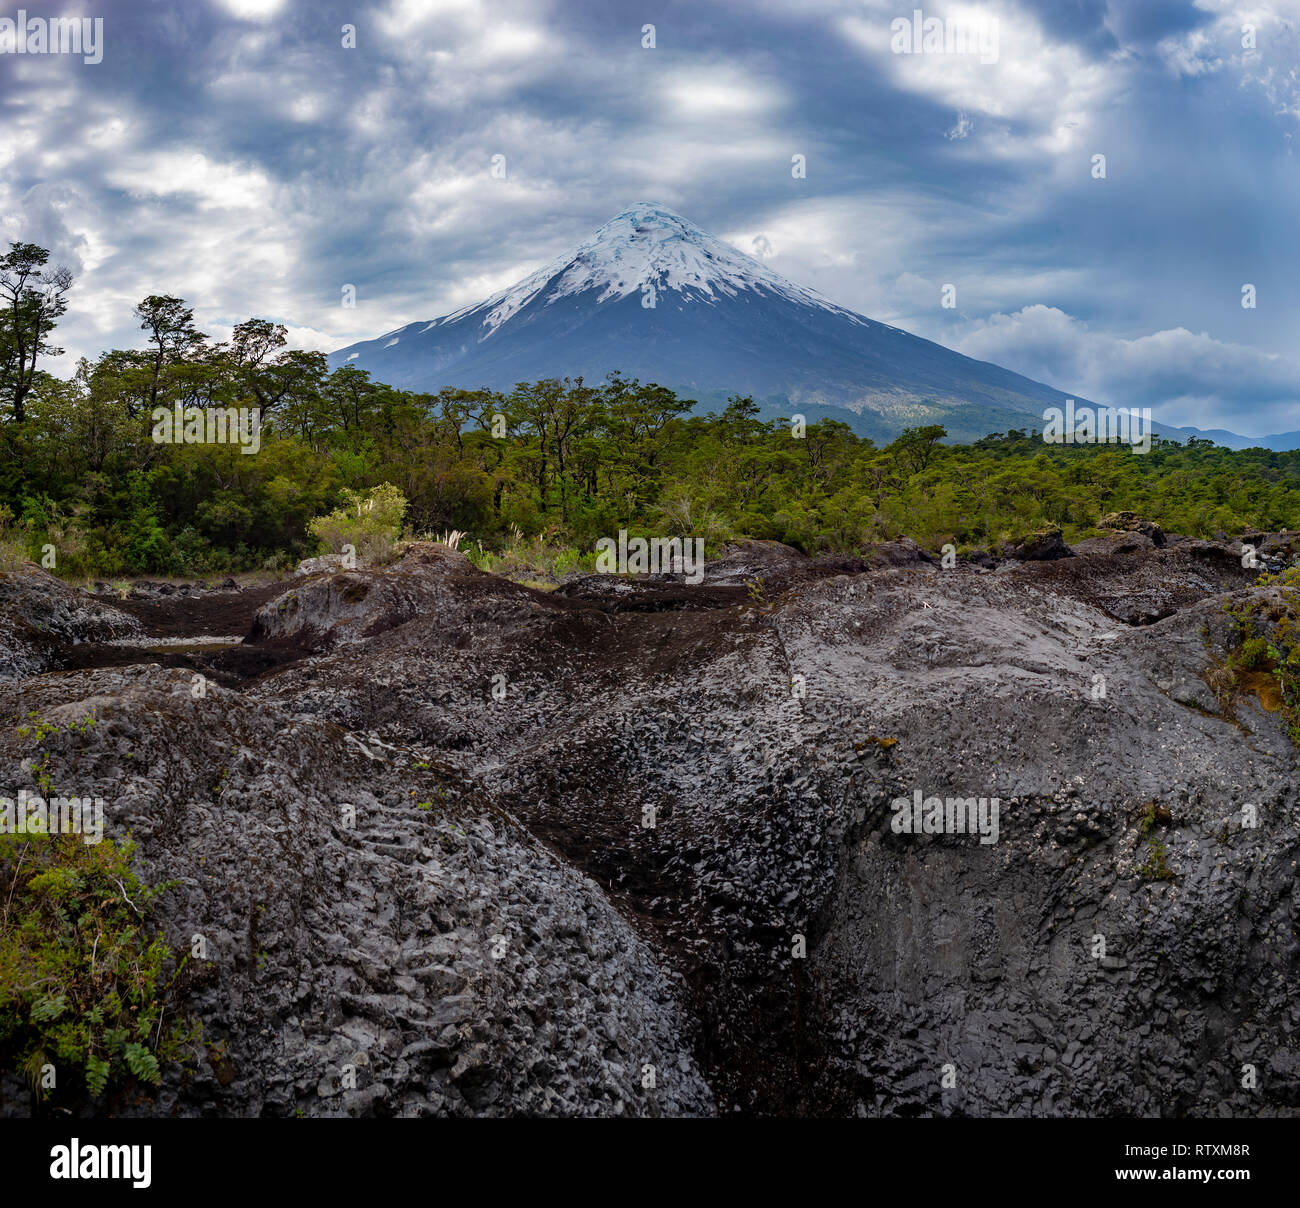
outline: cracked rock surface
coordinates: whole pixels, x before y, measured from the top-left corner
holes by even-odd
[[[203,1022],[205,1059],[183,1076],[173,1067],[154,1103],[125,1112],[214,1115],[675,1115],[712,1113],[712,1098],[686,1045],[674,988],[647,947],[590,882],[559,860],[449,768],[381,741],[365,741],[326,722],[297,720],[214,685],[194,699],[189,673],[154,666],[49,675],[0,688],[0,715],[35,713],[57,724],[96,717],[95,727],[45,739],[55,789],[104,798],[107,836],[135,838],[147,880],[177,882],[162,901],[163,933],[174,952],[203,951],[185,971],[187,1007]],[[7,728],[0,743],[4,784],[28,782],[29,743]],[[23,1111],[28,1097],[10,1073],[0,1092],[5,1111]],[[656,1067],[655,1089],[643,1089],[643,1066]]]
[[[391,568],[306,574],[279,593],[231,595],[249,634],[240,656],[210,655],[231,685],[191,699],[191,669],[136,665],[29,676],[0,687],[2,715],[99,716],[90,736],[59,734],[52,764],[110,802],[110,834],[129,826],[151,871],[182,882],[163,902],[169,939],[205,932],[222,956],[191,993],[230,1059],[163,1087],[163,1110],[219,1114],[707,1114],[715,1110],[834,1115],[1293,1115],[1300,1111],[1299,763],[1268,695],[1220,696],[1210,686],[1234,639],[1224,601],[1266,598],[1278,615],[1293,604],[1225,543],[1188,541],[1119,516],[1117,532],[1046,560],[991,559],[949,567],[906,541],[851,559],[808,558],[774,542],[738,543],[691,585],[683,576],[577,576],[548,593],[485,574],[443,547],[417,546]],[[897,833],[895,802],[916,796],[998,802],[997,842],[969,833]],[[15,783],[30,752],[6,733],[0,766]],[[1292,558],[1295,543],[1260,537],[1271,558]],[[345,1064],[361,1071],[354,1089],[338,1085]]]
[[[0,681],[22,677],[62,665],[61,653],[66,647],[89,642],[103,642],[143,633],[139,621],[123,611],[67,584],[30,562],[15,571],[0,571]]]

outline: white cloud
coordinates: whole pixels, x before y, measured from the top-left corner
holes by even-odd
[[[227,13],[239,19],[254,22],[267,22],[278,16],[284,7],[286,0],[216,0],[217,5]]]
[[[1241,87],[1259,89],[1278,115],[1300,120],[1300,0],[1267,0],[1263,3],[1240,4],[1232,0],[1197,0],[1197,7],[1214,15],[1208,25],[1163,39],[1155,48],[1166,69],[1176,77],[1196,78],[1222,73],[1234,73]]]
[[[947,136],[962,138],[970,129],[971,113],[1000,120],[987,126],[984,152],[1004,158],[1067,153],[1077,149],[1095,114],[1111,101],[1122,87],[1125,74],[1118,61],[1095,61],[1074,43],[1052,41],[1031,11],[1006,1],[983,4],[908,5],[900,15],[895,4],[867,15],[841,15],[834,24],[839,34],[903,91],[935,101],[966,115],[964,132],[961,120]],[[894,53],[891,47],[891,20],[910,20],[913,7],[920,7],[926,18],[937,17],[995,31],[996,61],[987,63],[979,53]]]
[[[1284,357],[1177,327],[1128,339],[1098,330],[1054,307],[1033,305],[1011,314],[999,313],[970,324],[953,345],[964,354],[995,363],[1102,404],[1118,406],[1152,405],[1158,422],[1200,426],[1233,426],[1251,436],[1300,428],[1300,364]]]
[[[946,132],[946,137],[950,140],[966,139],[970,135],[973,125],[968,113],[963,109],[958,115],[957,123]]]
[[[272,187],[266,175],[260,170],[229,163],[216,162],[198,150],[160,150],[135,152],[105,174],[108,183],[141,199],[187,195],[199,209],[263,209],[271,205]]]
[[[654,100],[668,105],[677,115],[694,118],[764,117],[785,104],[784,89],[774,81],[755,77],[738,68],[724,64],[695,62],[687,66],[662,73],[657,79]]]

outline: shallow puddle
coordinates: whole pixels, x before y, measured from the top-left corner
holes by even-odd
[[[213,635],[196,635],[173,637],[143,637],[137,636],[114,639],[102,644],[110,646],[143,649],[157,649],[180,653],[198,653],[218,651],[240,644],[243,640],[242,635],[219,636]]]

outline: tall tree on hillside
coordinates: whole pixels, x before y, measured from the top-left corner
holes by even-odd
[[[836,419],[825,418],[807,426],[801,443],[807,459],[810,477],[819,487],[828,488],[838,469],[849,461],[859,446],[869,448],[873,443],[868,439],[860,441],[849,425]]]
[[[382,391],[380,386],[371,382],[369,372],[350,366],[343,366],[333,371],[323,385],[323,395],[326,407],[333,420],[348,432],[359,432],[377,410]]]
[[[597,390],[585,385],[581,376],[573,380],[566,379],[561,383],[542,383],[535,399],[546,415],[551,442],[551,458],[560,495],[561,518],[567,522],[573,484],[570,480],[576,447],[589,430],[599,395]]]
[[[78,370],[87,390],[97,401],[117,403],[129,418],[139,414],[149,403],[154,380],[153,359],[145,350],[107,350],[95,361]]]
[[[183,299],[169,295],[150,295],[137,305],[134,312],[141,321],[140,327],[150,334],[152,373],[149,400],[150,409],[156,406],[162,375],[167,366],[192,354],[202,345],[206,337],[194,327],[192,308],[187,307]]]
[[[917,428],[907,428],[886,448],[909,474],[918,474],[924,471],[930,463],[940,442],[947,436],[946,429],[941,425],[927,425]]]
[[[678,398],[672,391],[652,383],[643,385],[636,379],[627,380],[616,372],[609,375],[601,391],[602,410],[600,421],[609,444],[601,449],[607,479],[617,473],[643,505],[657,493],[662,461],[666,454],[674,424],[692,408],[692,401]],[[596,492],[596,471],[593,467],[590,491]]]
[[[251,318],[234,327],[228,353],[243,395],[255,398],[263,416],[278,404],[289,391],[301,371],[286,373],[281,350],[287,345],[287,329],[266,319]]]
[[[322,389],[328,373],[327,355],[317,351],[290,350],[280,354],[270,368],[262,385],[262,392],[257,395],[263,416],[275,408],[309,405],[319,406]]]
[[[13,421],[22,422],[25,418],[25,402],[34,382],[39,356],[59,356],[63,350],[52,345],[46,339],[66,309],[66,293],[72,282],[72,272],[64,267],[46,269],[50,253],[36,244],[13,242],[7,254],[0,258],[0,406],[6,406]]]

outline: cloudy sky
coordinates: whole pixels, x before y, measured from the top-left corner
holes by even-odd
[[[632,201],[658,201],[843,305],[1086,397],[1117,405],[1153,405],[1157,419],[1259,435],[1300,427],[1300,0],[999,0],[981,5],[921,4],[923,16],[997,20],[996,63],[976,55],[892,53],[891,20],[913,14],[910,0],[132,0],[26,4],[27,15],[103,17],[103,62],[88,65],[75,56],[0,54],[0,235],[43,244],[76,274],[58,370],[106,348],[139,345],[130,310],[147,293],[182,294],[213,337],[253,314],[285,323],[297,345],[327,350],[476,302],[561,253]],[[791,175],[792,155],[806,156],[806,178]],[[956,307],[941,306],[943,285],[956,286]],[[356,286],[356,308],[340,305],[346,284]],[[1255,286],[1257,307],[1242,308],[1245,284]]]

